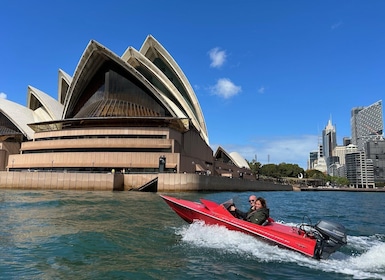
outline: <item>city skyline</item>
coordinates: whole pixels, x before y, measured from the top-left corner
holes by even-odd
[[[353,107],[367,106],[382,98],[385,87],[383,68],[385,43],[380,36],[385,30],[385,2],[374,0],[371,4],[327,1],[321,3],[293,2],[278,1],[274,2],[249,1],[244,5],[229,1],[209,1],[202,10],[201,5],[191,5],[188,12],[171,1],[130,3],[115,1],[107,4],[84,1],[80,3],[71,0],[65,3],[67,7],[77,7],[61,13],[53,3],[36,4],[28,1],[10,2],[2,6],[4,16],[0,20],[4,28],[0,32],[3,39],[0,49],[0,97],[25,106],[27,87],[30,85],[56,98],[58,69],[62,69],[72,76],[83,50],[90,40],[95,39],[118,55],[122,55],[129,45],[139,49],[145,37],[149,34],[154,35],[174,57],[193,87],[201,106],[207,127],[210,144],[214,152],[219,145],[229,152],[238,152],[247,160],[256,159],[263,164],[283,162],[297,164],[306,170],[309,152],[317,149],[318,139],[330,116],[337,131],[337,144],[341,146],[343,137],[351,137],[350,126],[350,112]],[[88,21],[83,20],[86,10]]]
[[[343,138],[344,143],[348,138],[350,143],[355,145],[362,150],[364,142],[368,140],[383,137],[383,119],[382,100],[379,100],[367,106],[362,106],[351,108],[351,117],[350,121],[351,135]],[[338,146],[346,146],[346,143],[337,144],[337,132],[336,125],[332,123],[332,117],[330,117],[322,132],[321,140],[318,144],[323,146],[323,157],[329,157],[333,155],[333,150]]]

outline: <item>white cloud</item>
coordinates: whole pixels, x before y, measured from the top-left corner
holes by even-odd
[[[332,31],[333,30],[338,28],[343,24],[342,21],[338,21],[340,22],[334,23],[331,27]]]
[[[261,86],[258,90],[258,93],[264,94],[266,89],[263,85],[262,88]]]
[[[3,92],[0,92],[0,98],[5,99],[7,99],[7,95]]]
[[[270,163],[275,164],[285,163],[292,164],[297,164],[302,168],[306,170],[307,168],[307,163],[310,152],[317,150],[318,136],[316,135],[304,135],[300,136],[286,136],[263,138],[258,138],[255,142],[249,141],[243,145],[235,144],[220,144],[228,153],[237,152],[247,160],[250,161],[256,158],[262,165]],[[215,153],[218,146],[212,145]]]
[[[211,61],[210,67],[215,68],[219,68],[225,63],[227,55],[225,50],[221,50],[218,48],[214,48],[209,51],[209,54]]]
[[[232,81],[226,78],[222,78],[218,80],[216,85],[211,88],[211,91],[215,94],[227,99],[241,92],[242,90],[240,86],[236,86]]]

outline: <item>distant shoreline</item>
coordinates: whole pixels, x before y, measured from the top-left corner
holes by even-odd
[[[311,188],[307,187],[300,187],[301,191],[336,191],[355,192],[385,192],[385,188],[351,188],[347,187],[337,188],[319,188],[315,187]]]

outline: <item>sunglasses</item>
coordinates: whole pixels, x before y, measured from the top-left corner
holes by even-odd
[[[255,202],[255,200],[249,200],[249,202]]]

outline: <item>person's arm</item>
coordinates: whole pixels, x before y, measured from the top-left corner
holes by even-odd
[[[261,225],[265,222],[269,215],[269,212],[265,210],[257,210],[252,213],[248,219],[250,222]]]
[[[247,216],[247,213],[244,212],[236,208],[235,207],[235,212],[237,216],[245,220]]]

